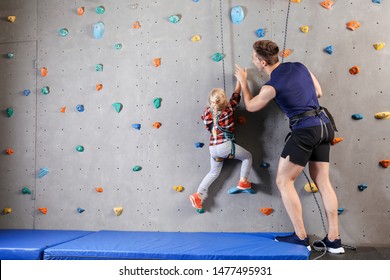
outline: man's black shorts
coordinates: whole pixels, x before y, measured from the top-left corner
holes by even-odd
[[[326,124],[326,130],[324,126],[317,126],[298,129],[293,130],[291,136],[286,143],[281,155],[282,158],[287,158],[285,157],[290,156],[290,161],[296,164],[301,166],[305,166],[308,161],[325,162],[329,162],[330,144],[334,137],[334,132],[331,124]],[[323,134],[321,136],[321,129],[323,130]]]

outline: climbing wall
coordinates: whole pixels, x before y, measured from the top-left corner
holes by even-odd
[[[209,169],[208,134],[200,118],[210,90],[215,87],[225,87],[229,96],[234,88],[234,64],[248,68],[250,86],[255,95],[268,78],[256,70],[252,63],[252,43],[260,38],[273,40],[283,47],[288,1],[265,0],[225,1],[184,0],[106,1],[59,1],[55,0],[15,1],[6,0],[0,3],[1,118],[0,197],[0,228],[9,228],[168,231],[291,231],[292,227],[280,198],[275,181],[278,160],[288,128],[288,120],[273,102],[260,112],[248,114],[241,103],[235,115],[247,121],[242,124],[236,123],[236,141],[253,154],[253,167],[250,177],[257,194],[228,194],[227,190],[236,185],[239,178],[240,161],[227,161],[221,175],[211,187],[204,214],[197,214],[187,197],[194,192]],[[303,1],[291,3],[286,46],[292,52],[284,61],[300,61],[307,65],[320,81],[325,96],[319,101],[334,114],[339,130],[336,137],[344,139],[332,147],[331,178],[339,198],[340,232],[344,242],[356,244],[389,244],[389,171],[378,163],[389,158],[389,120],[374,118],[375,114],[389,111],[388,77],[390,70],[386,63],[389,53],[387,45],[383,49],[373,44],[387,43],[389,24],[384,18],[390,10],[390,3],[375,3],[371,0],[337,1],[331,9],[326,9],[317,1]],[[322,237],[324,233],[320,213],[312,194],[304,191],[305,179],[302,175],[295,184],[303,203],[305,223],[310,234]],[[233,24],[230,14],[232,7],[242,5],[245,17],[241,23]],[[354,30],[346,28],[349,21],[359,21],[360,27]],[[273,208],[270,215],[263,214],[259,208]],[[361,71],[354,75],[349,72],[352,67]],[[214,59],[217,53],[223,54],[223,60]]]

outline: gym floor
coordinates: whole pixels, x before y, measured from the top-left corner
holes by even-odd
[[[335,254],[327,253],[322,257],[318,260],[390,260],[390,247],[368,247],[362,246],[355,249],[356,250],[349,249],[345,249],[345,254]],[[311,261],[312,260],[320,256],[321,256],[322,252],[318,252],[313,249],[310,256]]]

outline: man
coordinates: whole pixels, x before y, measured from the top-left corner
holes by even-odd
[[[295,230],[291,236],[279,236],[275,238],[276,241],[293,243],[303,245],[310,249],[309,241],[305,228],[302,215],[302,208],[300,200],[294,186],[294,182],[309,161],[310,176],[320,191],[328,221],[328,233],[323,240],[327,250],[332,253],[345,253],[339,238],[337,209],[338,205],[337,197],[329,180],[329,165],[330,143],[334,137],[334,129],[327,115],[321,109],[317,99],[322,96],[321,86],[315,76],[301,63],[280,63],[278,58],[279,48],[274,42],[267,40],[261,40],[254,43],[253,48],[253,62],[260,71],[269,75],[270,79],[261,89],[259,94],[253,97],[247,82],[247,71],[236,64],[235,75],[241,84],[245,106],[248,111],[253,112],[263,109],[273,98],[290,119],[291,136],[286,143],[279,160],[276,183],[281,194],[282,200]],[[317,250],[325,250],[323,243],[319,241],[312,244]]]

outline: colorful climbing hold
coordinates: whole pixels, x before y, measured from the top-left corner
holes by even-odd
[[[270,164],[266,162],[262,162],[260,165],[261,168],[269,168],[270,166]]]
[[[301,32],[306,33],[310,32],[309,31],[309,26],[305,25],[307,26],[301,26],[300,28]]]
[[[200,142],[196,142],[195,145],[196,148],[202,148],[204,145],[204,143]]]
[[[344,212],[344,208],[341,208],[341,207],[337,209],[338,213],[338,215],[342,214]]]
[[[386,119],[390,118],[390,112],[380,112],[378,113],[377,113],[374,115],[376,119]]]
[[[49,171],[48,168],[44,167],[40,169],[38,174],[38,178],[42,178],[47,175]]]
[[[238,24],[242,22],[244,19],[244,11],[242,7],[240,6],[233,6],[231,10],[231,19],[234,24]]]
[[[141,124],[132,124],[132,127],[135,129],[140,130],[141,128]]]
[[[124,108],[123,107],[122,103],[116,102],[117,103],[113,103],[112,105],[116,111],[117,113],[122,112],[120,111]]]
[[[75,149],[76,149],[77,152],[84,152],[84,147],[81,145],[77,145]]]
[[[245,116],[239,116],[237,119],[237,123],[241,125],[245,125],[247,121]]]
[[[361,184],[359,185],[358,186],[359,191],[361,191],[361,192],[365,190],[365,189],[369,187],[365,184]]]
[[[66,107],[61,107],[60,110],[61,113],[65,113],[66,111]]]
[[[46,77],[48,73],[48,69],[46,67],[42,67],[40,71],[40,72],[43,77]]]
[[[49,94],[50,92],[50,88],[47,86],[45,86],[41,88],[41,93],[45,95]]]
[[[135,172],[139,171],[143,168],[140,166],[134,166],[132,170]]]
[[[288,57],[290,54],[291,56],[292,50],[288,49],[284,50],[282,50],[279,55],[284,58]]]
[[[9,148],[8,147],[5,151],[5,153],[9,155],[13,155],[14,154],[14,150]]]
[[[96,192],[101,193],[103,192],[103,188],[101,187],[97,187],[95,188]]]
[[[216,62],[220,62],[224,57],[224,54],[220,53],[216,53],[212,56],[212,60]]]
[[[176,186],[173,186],[173,189],[178,192],[183,192],[184,191],[184,187],[180,185]]]
[[[138,7],[138,3],[135,3],[129,6],[131,7],[129,8],[133,9],[137,9]]]
[[[153,127],[156,127],[154,128],[159,129],[160,128],[162,124],[159,122],[155,122],[154,124],[153,122]]]
[[[354,31],[360,27],[361,26],[359,22],[355,21],[351,21],[347,23],[347,28],[353,31]]]
[[[273,212],[273,208],[267,207],[265,208],[260,208],[259,211],[265,215],[267,216],[271,214]]]
[[[95,23],[93,27],[93,34],[94,38],[99,39],[101,39],[102,38],[105,31],[105,24],[103,22],[99,21],[100,22]]]
[[[9,207],[5,208],[4,208],[2,212],[4,216],[5,215],[10,214],[12,212],[12,208],[7,208]]]
[[[291,0],[291,2],[296,3],[301,3],[301,0]]]
[[[181,15],[172,15],[169,17],[169,21],[172,23],[178,23],[181,19]]]
[[[206,211],[202,208],[203,209],[196,209],[196,211],[200,214],[206,213],[204,212]]]
[[[84,105],[80,104],[79,103],[76,107],[76,110],[79,112],[84,112],[85,110],[85,109]]]
[[[159,67],[161,64],[161,58],[154,58],[153,61],[153,63],[155,67]]]
[[[156,109],[160,108],[161,106],[161,104],[162,98],[156,98],[153,100],[153,104]]]
[[[14,23],[16,19],[16,16],[8,16],[7,18],[9,22]]]
[[[48,209],[46,208],[38,208],[38,209],[42,214],[46,215],[48,211]]]
[[[96,88],[98,91],[102,90],[103,86],[102,84],[96,84]]]
[[[113,209],[116,215],[116,216],[120,216],[123,212],[123,207],[114,207]]]
[[[115,49],[117,50],[121,50],[123,46],[122,43],[116,43],[114,46]]]
[[[8,117],[8,118],[12,117],[14,113],[14,109],[10,107],[6,109],[6,113]]]
[[[349,69],[349,73],[352,75],[355,75],[359,73],[360,72],[360,68],[358,66],[354,66]]]
[[[373,3],[380,4],[381,2],[381,0],[372,0]]]
[[[27,96],[31,93],[31,91],[27,89],[23,91],[23,93],[26,97]]]
[[[68,35],[69,33],[68,29],[64,28],[60,28],[58,32],[60,36],[64,37]]]
[[[305,184],[304,188],[306,192],[310,193],[314,193],[318,192],[318,189],[315,183],[314,182],[310,182],[310,184],[308,183]]]
[[[137,29],[141,28],[140,22],[139,21],[135,21],[132,26],[133,29]]]
[[[334,145],[344,140],[344,138],[339,138],[335,137],[332,141],[331,144]]]
[[[10,59],[14,58],[14,54],[12,53],[7,53],[6,56],[9,60]]]
[[[261,28],[260,28],[256,30],[256,34],[258,38],[261,38],[265,36],[265,29]]]
[[[352,117],[352,119],[357,120],[363,119],[363,115],[361,114],[354,114],[350,117]]]
[[[329,54],[332,54],[334,50],[334,47],[330,45],[331,46],[328,46],[323,50]]]
[[[195,35],[191,37],[191,41],[195,42],[199,42],[201,39],[201,35],[197,34],[198,35]]]
[[[377,43],[373,44],[373,46],[375,49],[376,50],[381,50],[385,47],[385,43]]]
[[[32,193],[30,189],[27,187],[25,187],[21,190],[22,194],[31,194]]]
[[[84,14],[85,8],[83,7],[79,7],[77,10],[77,14],[80,16]]]
[[[387,168],[390,166],[390,160],[382,160],[379,162],[382,167]]]
[[[105,12],[105,7],[103,6],[98,6],[96,9],[96,13],[99,14],[104,14]]]
[[[104,68],[103,64],[96,64],[95,66],[95,70],[98,72],[102,72]]]
[[[77,210],[78,213],[82,213],[86,210],[85,209],[78,207]]]
[[[322,7],[324,7],[326,9],[331,9],[333,7],[334,3],[334,2],[330,0],[325,0],[327,1],[324,1],[320,3]]]

